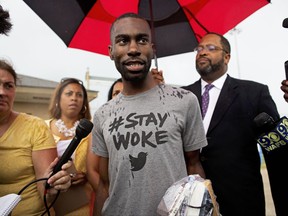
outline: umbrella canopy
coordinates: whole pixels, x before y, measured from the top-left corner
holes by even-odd
[[[147,19],[151,23],[153,40],[156,48],[157,57],[161,57],[190,52],[197,46],[199,39],[208,32],[215,32],[220,34],[224,34],[250,15],[270,2],[269,0],[166,0],[74,0],[23,0],[65,43],[67,47],[80,49],[105,55],[108,55],[108,46],[110,43],[110,28],[113,21],[120,15],[127,12],[134,12],[139,14]]]

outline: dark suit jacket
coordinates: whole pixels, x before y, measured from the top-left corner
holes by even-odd
[[[250,81],[235,79],[228,76],[224,84],[215,107],[207,133],[208,146],[202,149],[200,158],[207,178],[210,179],[220,207],[220,211],[223,216],[246,216],[250,215],[252,216],[265,215],[265,206],[263,186],[260,170],[260,159],[257,146],[256,138],[258,134],[253,120],[260,112],[265,112],[275,119],[279,118],[278,111],[266,85]],[[193,84],[182,88],[192,91],[197,97],[201,107],[201,81],[199,80]]]

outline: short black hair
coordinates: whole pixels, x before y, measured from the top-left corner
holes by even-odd
[[[210,32],[205,35],[213,34],[216,35],[220,37],[220,42],[224,50],[229,54],[231,53],[231,47],[229,41],[222,35],[218,33],[212,32]]]
[[[113,89],[116,83],[121,82],[122,84],[122,78],[120,78],[115,81],[114,82],[111,86],[108,93],[108,98],[107,99],[108,101],[112,99],[113,95]]]
[[[112,34],[112,32],[114,28],[115,23],[120,20],[124,18],[137,18],[142,20],[146,22],[151,29],[150,23],[143,17],[138,14],[130,12],[127,13],[125,13],[121,15],[116,19],[114,21],[111,26],[110,31],[110,37]]]

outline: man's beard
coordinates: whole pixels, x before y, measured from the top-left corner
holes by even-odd
[[[127,81],[137,82],[141,81],[145,79],[148,73],[149,72],[145,73],[141,72],[142,73],[137,76],[130,76],[130,75],[129,73],[125,73],[125,71],[122,75],[122,78]]]
[[[134,72],[134,75],[128,71],[121,65],[121,68],[117,68],[119,72],[120,70],[121,72],[122,78],[127,81],[134,82],[140,82],[146,79],[147,75],[148,75],[151,64],[151,61],[149,64],[149,62],[145,64],[145,68],[141,71],[137,72]]]
[[[208,76],[208,75],[216,72],[220,70],[221,70],[221,69],[224,64],[224,59],[221,59],[221,60],[214,64],[213,65],[210,59],[209,61],[209,65],[200,68],[196,62],[196,69],[200,75],[206,77],[204,76]]]

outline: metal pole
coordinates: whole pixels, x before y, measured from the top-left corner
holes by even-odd
[[[154,54],[154,58],[155,64],[156,69],[158,69],[158,62],[156,53],[157,49],[155,41],[155,33],[154,22],[153,7],[152,0],[149,0],[150,17],[151,18],[150,23],[151,27],[152,41],[154,43],[154,47],[155,47],[153,50]]]
[[[240,66],[239,60],[238,45],[237,36],[241,31],[241,30],[235,27],[235,29],[234,27],[231,31],[230,29],[230,34],[232,34],[234,36],[235,50],[236,66],[237,66],[238,78],[241,79],[241,75]]]
[[[90,76],[89,67],[87,67],[87,70],[85,74],[85,78],[87,86],[87,89],[89,89],[89,87],[90,81],[89,83],[90,79]]]

